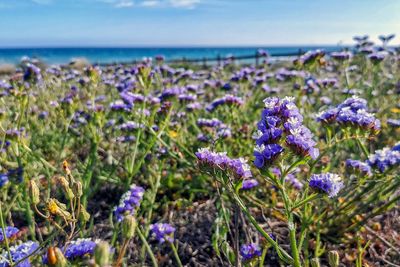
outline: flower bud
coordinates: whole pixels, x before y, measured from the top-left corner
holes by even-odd
[[[339,255],[337,251],[333,250],[334,251],[329,251],[328,255],[328,259],[329,265],[331,267],[338,267],[339,265]]]
[[[80,198],[83,194],[82,183],[79,181],[74,181],[72,187],[73,192],[77,198]]]
[[[131,215],[127,215],[122,222],[122,233],[124,237],[128,239],[133,238],[135,233],[135,229],[137,225],[136,219]]]
[[[320,267],[320,263],[318,258],[312,258],[310,262],[312,267]]]
[[[95,263],[100,267],[104,267],[109,265],[110,251],[110,247],[108,243],[104,241],[101,241],[96,245],[94,253]]]
[[[69,188],[69,183],[65,177],[62,176],[58,178],[58,180],[66,194],[67,198],[70,200],[74,198],[74,194],[70,187]]]
[[[30,180],[30,185],[29,190],[30,188],[30,193],[32,201],[33,204],[36,205],[40,202],[40,192],[38,187],[35,181],[34,180]]]
[[[55,265],[57,267],[66,267],[68,266],[68,262],[67,260],[60,249],[56,247],[55,249],[54,247],[55,254],[57,261]]]
[[[63,168],[66,174],[69,175],[71,174],[71,171],[70,171],[68,162],[66,160],[64,161],[63,162]]]
[[[87,211],[83,205],[81,205],[80,208],[80,213],[79,215],[81,220],[85,222],[89,221],[91,216]]]

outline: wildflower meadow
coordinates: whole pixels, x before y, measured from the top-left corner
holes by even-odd
[[[92,65],[80,68],[67,65],[46,66],[38,60],[23,58],[15,74],[0,74],[0,267],[65,266],[295,266],[400,266],[400,51],[388,45],[392,36],[381,36],[382,44],[372,44],[366,36],[355,37],[355,47],[338,52],[310,51],[293,58],[274,59],[265,51],[258,51],[259,64],[238,61],[233,57],[224,58],[219,64],[168,63],[162,56],[132,64]]]

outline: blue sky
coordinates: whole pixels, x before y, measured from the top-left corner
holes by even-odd
[[[179,46],[202,45],[212,46],[237,45],[263,45],[336,44],[340,42],[347,44],[352,43],[352,35],[369,34],[374,41],[379,34],[397,34],[393,44],[400,44],[400,0],[222,0],[0,0],[0,46],[4,47],[23,46],[27,47],[34,46]]]

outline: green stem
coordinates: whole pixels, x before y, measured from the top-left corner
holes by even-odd
[[[284,250],[270,237],[268,233],[265,232],[263,228],[259,225],[255,219],[250,213],[246,206],[244,205],[239,196],[237,196],[234,192],[233,195],[235,201],[236,201],[238,205],[253,225],[268,242],[273,246],[276,251],[278,255],[285,263],[289,264],[293,263],[293,260],[291,256]]]
[[[153,265],[153,267],[158,267],[158,264],[156,259],[151,249],[151,248],[148,243],[144,236],[139,227],[137,227],[136,232],[141,240],[147,251],[149,255]]]
[[[3,217],[2,203],[0,200],[0,217],[1,227],[3,234],[4,239],[6,246],[7,251],[10,263],[13,264],[12,256],[10,252],[9,243],[9,241],[6,234],[5,225]]]
[[[320,195],[316,193],[314,194],[313,194],[302,200],[297,203],[296,203],[292,206],[291,211],[295,210],[295,209],[299,208],[305,204],[306,204],[311,201],[318,198],[319,196]]]
[[[177,262],[178,267],[183,267],[183,265],[182,264],[176,248],[173,242],[169,242],[172,250],[174,254],[175,258]]]
[[[361,140],[357,138],[356,141],[359,146],[361,149],[363,153],[366,157],[367,159],[369,155],[369,153],[367,149],[364,144],[360,141]]]
[[[290,200],[284,188],[283,189],[282,191],[281,191],[284,202],[285,208],[287,215],[289,232],[291,251],[292,251],[293,263],[294,267],[301,267],[300,259],[297,245],[296,234],[296,229],[295,225],[293,221],[293,214],[292,212]]]

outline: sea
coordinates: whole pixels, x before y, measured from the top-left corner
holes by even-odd
[[[76,58],[84,58],[93,64],[97,63],[102,64],[131,62],[137,60],[141,60],[145,58],[153,58],[161,55],[167,60],[175,60],[184,58],[189,59],[197,59],[236,56],[243,56],[254,55],[258,49],[262,49],[268,52],[271,57],[290,55],[296,54],[300,51],[304,52],[309,50],[322,49],[327,52],[340,51],[345,47],[337,46],[277,46],[255,47],[73,47],[31,48],[0,48],[0,64],[8,63],[13,64],[19,63],[23,57],[36,58],[47,64],[65,64]]]

